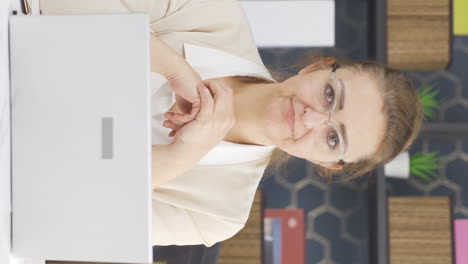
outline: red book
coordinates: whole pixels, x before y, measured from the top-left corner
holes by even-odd
[[[264,218],[277,218],[281,219],[282,239],[281,248],[282,246],[282,264],[306,264],[305,246],[304,209],[264,209]]]

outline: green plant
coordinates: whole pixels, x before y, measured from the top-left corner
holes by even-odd
[[[427,85],[423,85],[419,87],[418,91],[421,101],[425,118],[429,120],[430,120],[434,119],[435,115],[435,111],[439,108],[440,104],[440,102],[435,98],[438,94],[440,90],[435,90],[433,84],[429,84]]]
[[[410,173],[415,176],[426,181],[427,182],[431,181],[431,176],[435,178],[438,176],[435,170],[440,168],[440,165],[438,163],[441,157],[438,155],[439,151],[435,151],[427,154],[423,154],[420,152],[416,153],[410,157]]]

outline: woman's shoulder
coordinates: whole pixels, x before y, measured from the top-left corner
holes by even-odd
[[[246,15],[238,0],[210,0],[192,2],[183,8],[185,9],[157,21],[151,24],[152,28],[158,36],[162,40],[182,56],[185,57],[184,50],[184,43],[211,48],[218,49],[254,62],[259,65],[263,65]]]
[[[150,26],[154,33],[180,55],[184,58],[184,43],[219,49],[231,54],[247,59],[261,66],[263,65],[246,15],[238,0],[110,0],[106,1],[84,0],[77,1],[71,0],[40,0],[40,7],[44,14],[69,14],[92,13],[148,13]]]

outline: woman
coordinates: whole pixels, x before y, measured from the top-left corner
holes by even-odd
[[[351,178],[357,177],[392,159],[411,145],[419,132],[422,120],[422,111],[416,91],[407,77],[400,72],[370,62],[338,63],[332,58],[312,61],[295,75],[285,80],[275,80],[263,65],[244,14],[237,0],[180,0],[142,1],[131,0],[83,1],[42,0],[40,6],[43,14],[126,12],[149,12],[151,27],[151,51],[153,129],[153,245],[187,245],[202,244],[209,246],[233,236],[243,227],[247,219],[258,184],[268,163],[280,165],[286,153],[315,163],[323,177],[339,172]]]

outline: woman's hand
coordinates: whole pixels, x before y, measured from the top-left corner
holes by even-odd
[[[181,61],[179,65],[177,73],[169,77],[168,79],[171,89],[175,92],[176,102],[177,106],[181,111],[184,115],[190,114],[186,117],[185,115],[186,121],[190,121],[194,119],[195,115],[199,112],[192,113],[192,107],[193,103],[200,100],[196,86],[203,85],[202,81],[200,77],[191,67],[186,61]]]
[[[233,92],[231,88],[221,84],[219,81],[211,80],[202,82],[204,83],[196,86],[201,100],[197,101],[193,104],[192,111],[198,112],[194,120],[185,123],[182,115],[169,112],[164,115],[169,119],[163,122],[163,126],[174,129],[171,133],[174,138],[173,147],[178,149],[182,153],[189,153],[196,156],[200,159],[207,153],[217,144],[223,139],[235,123],[235,118],[233,106]]]
[[[193,120],[198,112],[191,111],[193,103],[199,100],[198,92],[196,86],[202,82],[201,78],[195,70],[190,66],[186,60],[161,40],[154,34],[150,32],[151,62],[151,71],[162,74],[169,82],[171,89],[176,93],[176,105],[184,115],[183,118],[186,122]]]

